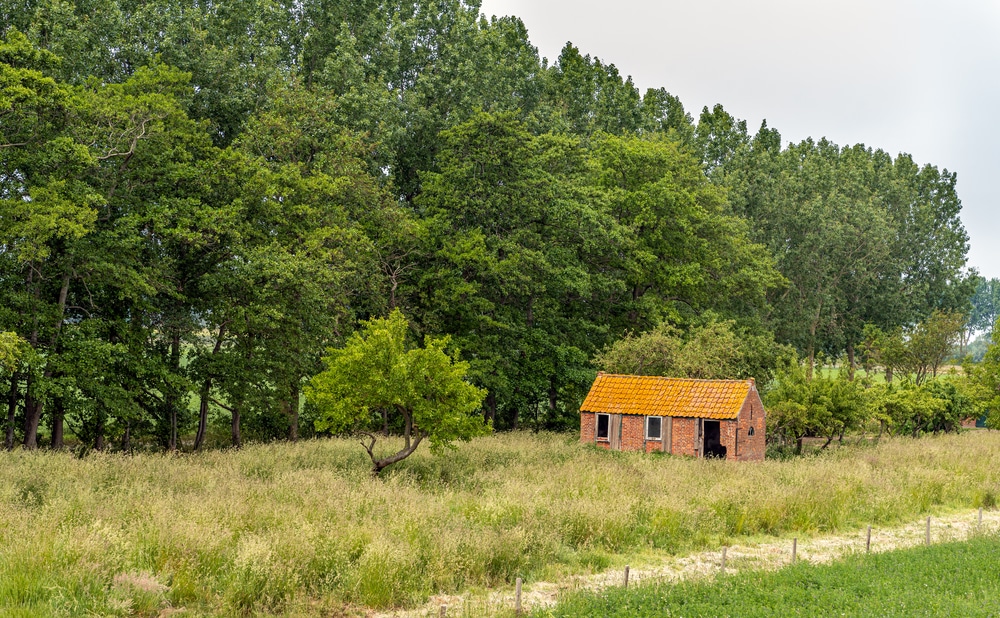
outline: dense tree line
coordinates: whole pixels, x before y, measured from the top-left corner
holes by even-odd
[[[852,369],[868,325],[889,332],[910,327],[935,312],[966,312],[976,281],[965,268],[967,246],[953,174],[862,146],[843,148],[824,140],[787,144],[765,124],[754,136],[719,105],[694,119],[666,89],[639,90],[615,68],[567,44],[552,64],[540,59],[517,18],[482,18],[477,2],[451,0],[200,3],[117,0],[0,0],[0,325],[0,357],[7,396],[6,444],[61,446],[66,428],[93,448],[151,442],[168,449],[205,444],[222,419],[233,443],[311,432],[314,411],[300,405],[302,386],[322,369],[325,349],[344,345],[361,321],[404,310],[414,337],[447,335],[474,385],[486,390],[482,413],[497,428],[566,426],[593,376],[595,354],[608,361],[616,340],[681,332],[680,363],[712,350],[706,331],[758,345],[739,370],[768,375],[787,345],[809,358],[846,353]]]

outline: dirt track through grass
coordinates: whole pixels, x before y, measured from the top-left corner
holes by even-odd
[[[629,586],[655,582],[676,582],[702,580],[719,574],[721,570],[722,549],[682,555],[645,556],[641,563],[630,565]],[[484,593],[468,593],[461,595],[441,595],[432,597],[424,607],[408,611],[373,613],[373,618],[420,618],[439,615],[441,605],[447,605],[449,616],[489,617],[513,615],[514,592],[511,588]],[[536,609],[554,606],[565,593],[581,590],[598,591],[623,585],[624,569],[614,568],[596,574],[571,576],[557,582],[535,582],[524,586],[522,592],[522,606],[526,614]],[[749,570],[773,570],[788,565],[792,558],[793,537],[784,537],[777,539],[749,540],[726,548],[726,574]],[[983,510],[981,525],[978,510],[951,512],[931,517],[931,544],[966,540],[973,535],[1000,531],[1000,510]],[[797,537],[796,560],[821,564],[866,551],[867,528],[853,533]],[[880,553],[922,545],[926,543],[926,517],[906,525],[880,529],[873,527],[871,534],[871,553]]]

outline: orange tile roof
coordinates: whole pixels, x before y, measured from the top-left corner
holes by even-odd
[[[581,407],[581,411],[620,414],[706,418],[714,419],[735,419],[754,385],[753,380],[705,380],[610,374],[599,374]]]

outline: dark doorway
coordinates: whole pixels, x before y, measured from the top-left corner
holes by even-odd
[[[704,430],[704,456],[707,458],[721,458],[725,459],[727,450],[721,443],[720,421],[717,421],[703,420]]]

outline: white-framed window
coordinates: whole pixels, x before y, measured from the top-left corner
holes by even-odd
[[[662,424],[663,418],[659,416],[646,416],[646,440],[662,440]]]
[[[595,438],[598,440],[609,440],[610,428],[610,415],[598,413],[596,416],[596,425]]]

